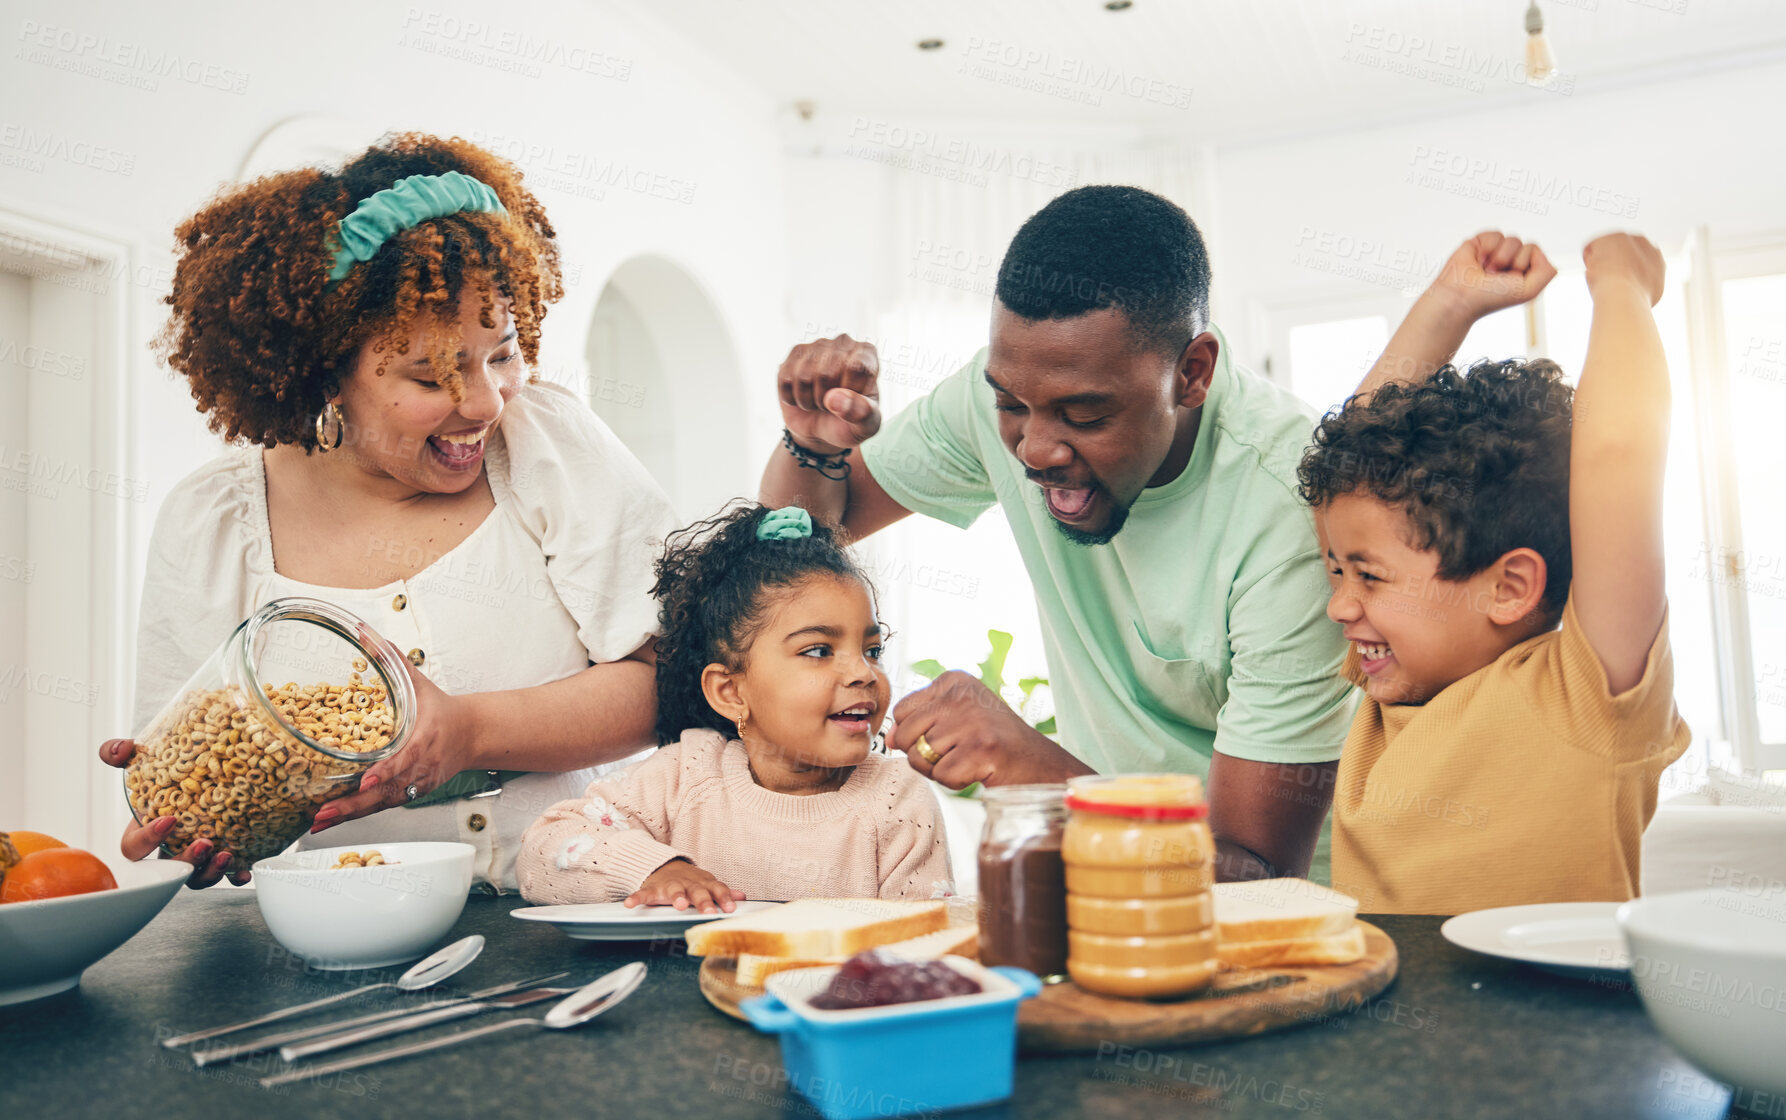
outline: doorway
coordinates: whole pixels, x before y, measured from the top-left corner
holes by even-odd
[[[124,576],[133,513],[146,503],[148,487],[130,473],[126,448],[127,386],[123,376],[130,288],[138,278],[127,246],[0,208],[0,822],[49,833],[67,842],[101,852],[112,848],[127,816],[118,773],[100,764],[95,750],[104,737],[128,733],[130,598]]]
[[[588,336],[586,398],[594,411],[635,454],[667,492],[679,516],[688,521],[711,515],[729,498],[756,495],[758,482],[743,421],[746,413],[742,373],[734,344],[713,301],[688,272],[660,256],[640,256],[623,263],[610,278],[594,309]]]

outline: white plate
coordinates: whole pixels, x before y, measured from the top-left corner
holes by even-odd
[[[680,935],[693,925],[724,918],[760,912],[783,904],[778,902],[745,901],[738,903],[732,913],[703,913],[693,910],[677,910],[670,906],[651,906],[628,908],[622,903],[556,905],[524,908],[511,911],[512,918],[553,924],[573,939],[597,941],[633,941]]]
[[[1584,979],[1624,979],[1629,967],[1629,952],[1616,919],[1619,902],[1540,904],[1489,909],[1458,915],[1444,922],[1439,932],[1455,945],[1477,952],[1527,963],[1566,976]]]

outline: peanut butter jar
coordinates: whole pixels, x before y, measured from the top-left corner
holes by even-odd
[[[1200,780],[1192,775],[1144,774],[1078,778],[1070,783],[1066,803],[1071,813],[1062,837],[1069,936],[1067,968],[1075,984],[1089,992],[1130,998],[1178,997],[1205,988],[1217,972],[1216,935],[1209,889],[1213,881],[1214,844]]]

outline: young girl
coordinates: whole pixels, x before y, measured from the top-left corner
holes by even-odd
[[[584,797],[556,804],[525,833],[517,867],[524,897],[542,903],[619,901],[731,912],[736,900],[811,897],[929,898],[949,893],[950,866],[943,825],[929,784],[902,759],[869,751],[890,703],[889,681],[881,664],[883,638],[866,577],[825,528],[797,506],[771,511],[752,502],[672,535],[656,568],[663,637],[657,646],[658,741],[668,746],[627,770],[591,783]]]

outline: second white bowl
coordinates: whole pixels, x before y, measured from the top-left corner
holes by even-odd
[[[1731,890],[1704,890],[1646,897],[1622,904],[1617,915],[1631,953],[1630,974],[1647,1011],[1660,1032],[1693,1063],[1720,1080],[1771,1094],[1786,1094],[1786,897]]]
[[[472,882],[473,846],[464,843],[415,841],[304,850],[261,860],[252,869],[262,917],[278,942],[317,970],[341,970],[383,967],[420,958],[446,935],[461,914]],[[334,865],[340,852],[375,849],[388,861],[381,866],[337,869]]]

